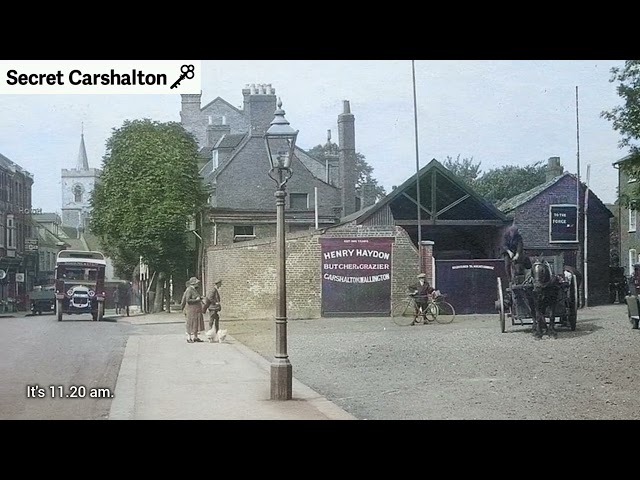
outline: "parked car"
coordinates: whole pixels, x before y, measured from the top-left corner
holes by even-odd
[[[29,296],[30,300],[30,309],[32,314],[55,313],[56,306],[55,291],[55,284],[50,286],[36,286]]]

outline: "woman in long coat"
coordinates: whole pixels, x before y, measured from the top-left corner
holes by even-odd
[[[196,277],[192,277],[187,283],[187,288],[184,293],[181,302],[181,308],[186,316],[187,343],[202,342],[198,337],[198,333],[205,331],[202,305],[202,297],[198,289],[200,282]]]

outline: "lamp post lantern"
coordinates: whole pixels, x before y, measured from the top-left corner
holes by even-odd
[[[285,118],[281,100],[279,98],[274,118],[264,136],[271,167],[268,176],[277,183],[277,188],[275,193],[276,201],[276,242],[277,246],[276,287],[276,351],[274,359],[271,365],[271,400],[290,400],[292,396],[292,366],[287,355],[287,323],[286,300],[286,263],[285,220],[284,213],[286,193],[285,186],[293,173],[291,166],[298,131],[293,129]]]

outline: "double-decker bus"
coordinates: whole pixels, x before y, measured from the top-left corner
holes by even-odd
[[[104,318],[105,306],[105,292],[104,285],[106,262],[104,255],[100,252],[94,251],[62,250],[57,255],[55,274],[55,292],[57,320],[62,321],[63,315],[76,314],[91,314],[94,321],[100,321]]]

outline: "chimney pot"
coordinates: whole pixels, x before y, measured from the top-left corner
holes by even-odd
[[[350,104],[348,100],[343,100],[343,113],[347,114],[351,113],[350,110]]]

